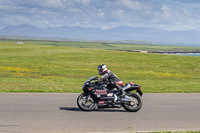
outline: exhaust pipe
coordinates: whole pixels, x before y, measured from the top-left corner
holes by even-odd
[[[125,96],[122,101],[125,102],[133,101],[133,99],[131,97],[127,96]]]

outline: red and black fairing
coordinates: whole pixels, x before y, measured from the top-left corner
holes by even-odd
[[[97,100],[100,107],[101,106],[107,105],[113,103],[114,103],[114,98],[115,100],[114,93],[108,90],[97,87],[92,88],[90,91],[93,95],[95,97],[96,97]]]
[[[122,81],[118,81],[117,83],[116,81],[116,84],[122,87],[123,87],[123,82]]]

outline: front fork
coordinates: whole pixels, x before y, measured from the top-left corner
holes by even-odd
[[[88,101],[92,99],[90,94],[87,94],[86,101]]]
[[[94,99],[92,99],[96,97],[94,97],[89,93],[87,93],[86,100],[86,102],[94,102]]]

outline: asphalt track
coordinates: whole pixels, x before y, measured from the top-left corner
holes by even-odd
[[[90,112],[84,112],[79,109],[76,104],[76,99],[79,94],[66,94],[44,93],[24,94],[0,93],[0,133],[61,133],[84,132],[110,132],[119,132],[119,133],[123,132],[128,133],[132,132],[159,131],[183,131],[196,130],[200,131],[200,93],[184,94],[185,93],[177,94],[144,94],[142,98],[143,100],[143,106],[141,110],[137,112],[126,112],[123,108],[117,109],[98,109],[94,111]]]

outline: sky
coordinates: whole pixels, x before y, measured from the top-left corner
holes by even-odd
[[[0,29],[2,29],[9,25],[30,24],[38,27],[43,29],[47,29],[49,27],[72,26],[91,27],[105,29],[109,29],[120,26],[143,27],[153,27],[162,29],[170,31],[175,30],[200,30],[200,0],[0,0]]]

